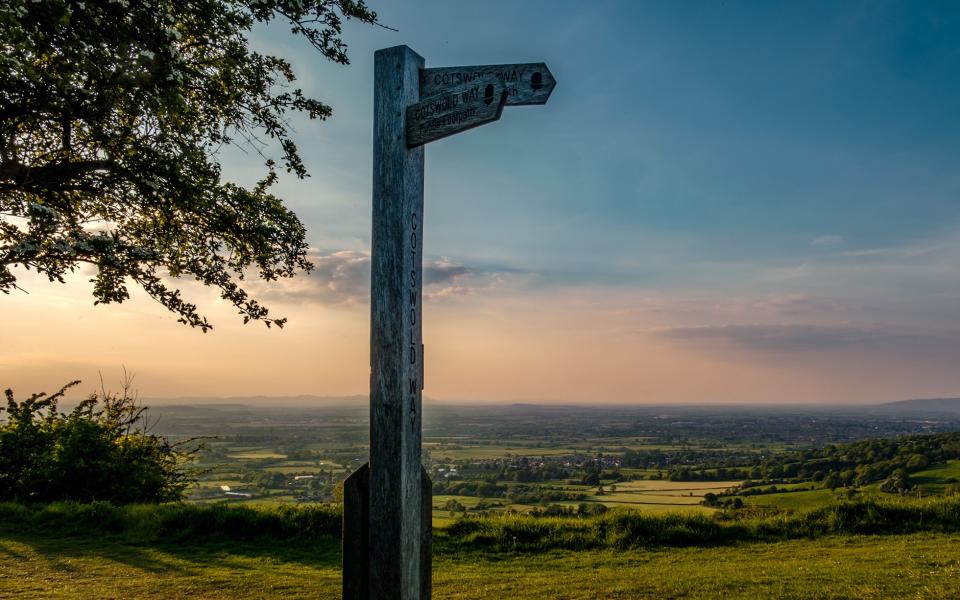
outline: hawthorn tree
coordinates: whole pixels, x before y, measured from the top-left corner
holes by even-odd
[[[290,114],[300,112],[312,119],[327,119],[332,108],[292,87],[295,77],[288,60],[252,51],[247,36],[256,24],[281,20],[331,62],[348,64],[341,26],[348,18],[375,25],[377,16],[360,0],[11,0],[0,3],[0,291],[7,293],[19,288],[12,266],[33,269],[56,283],[83,265],[92,265],[95,304],[128,300],[131,281],[189,325],[208,331],[213,325],[176,289],[177,278],[191,278],[218,289],[247,322],[253,319],[282,327],[285,319],[274,317],[243,289],[244,275],[252,272],[268,282],[310,270],[303,223],[269,190],[281,169],[301,179],[308,175],[288,126]],[[264,157],[264,177],[250,189],[223,181],[217,151],[228,144],[251,146]],[[276,147],[276,160],[268,155]]]

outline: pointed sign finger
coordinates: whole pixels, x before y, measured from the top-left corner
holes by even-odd
[[[442,92],[447,88],[461,85],[475,81],[491,74],[502,81],[508,91],[506,105],[537,105],[546,103],[556,85],[556,81],[544,62],[517,64],[430,68],[420,70],[420,89],[421,97],[428,97]]]
[[[474,79],[468,83],[447,87],[438,93],[406,108],[406,140],[408,149],[419,146],[499,119],[507,96],[507,91],[503,83],[496,76],[487,74]]]

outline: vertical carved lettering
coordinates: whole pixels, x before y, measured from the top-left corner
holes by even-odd
[[[422,363],[417,369],[418,357],[418,328],[417,305],[419,293],[418,263],[419,259],[418,252],[419,239],[417,234],[418,226],[418,217],[415,212],[410,214],[410,233],[408,238],[410,249],[411,261],[409,273],[410,282],[409,303],[409,318],[408,341],[409,363],[413,372],[422,372]],[[418,376],[411,376],[408,381],[409,405],[409,413],[411,424],[415,424],[417,413]]]

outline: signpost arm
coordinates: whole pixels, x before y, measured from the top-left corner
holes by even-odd
[[[405,126],[406,107],[419,101],[419,72],[424,66],[424,59],[404,45],[375,52],[371,298],[370,466],[369,493],[369,597],[385,600],[420,600],[423,586],[421,569],[422,521],[421,472],[421,309],[424,147],[407,148]]]

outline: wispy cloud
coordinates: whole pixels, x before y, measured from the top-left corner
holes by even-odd
[[[316,301],[326,304],[347,304],[369,299],[369,281],[370,261],[368,252],[343,250],[326,253],[312,251],[309,257],[316,268],[308,275],[302,275],[289,279],[273,282],[262,292],[265,297],[286,301]]]
[[[674,317],[682,322],[692,319],[707,320],[774,319],[785,317],[819,317],[827,314],[841,315],[857,308],[857,304],[846,299],[795,293],[781,293],[731,296],[726,297],[704,294],[695,295],[681,293],[677,294],[648,294],[625,301],[626,306],[615,308],[614,312],[640,317],[646,315],[662,318]]]
[[[847,257],[881,257],[902,255],[902,253],[890,248],[867,248],[869,249],[852,250],[840,252],[838,256]]]
[[[740,302],[746,310],[761,311],[783,316],[791,316],[815,314],[820,315],[830,313],[839,313],[851,309],[849,301],[834,298],[801,294],[773,294],[751,299],[746,299]]]
[[[325,252],[311,251],[310,258],[316,268],[309,274],[271,283],[261,292],[263,296],[282,301],[317,302],[330,305],[364,303],[369,301],[370,287],[370,253],[366,251],[344,250]],[[493,287],[510,270],[487,267],[468,266],[447,258],[424,260],[423,271],[424,296],[429,299],[469,295]]]
[[[902,260],[910,260],[920,258],[929,259],[934,262],[948,260],[953,261],[960,257],[960,232],[955,232],[951,235],[940,239],[931,240],[926,242],[900,246],[854,249],[838,252],[837,256],[849,258],[881,258],[893,261]]]
[[[845,242],[843,236],[837,235],[824,235],[817,237],[810,242],[810,245],[814,247],[832,247],[841,245]]]
[[[423,283],[425,286],[438,285],[445,285],[457,280],[459,280],[474,274],[473,270],[461,264],[456,263],[448,259],[442,259],[437,261],[428,261],[424,264],[423,271]]]
[[[854,349],[859,350],[884,348],[894,350],[926,349],[935,348],[960,354],[960,331],[946,332],[934,332],[908,329],[886,324],[848,323],[833,325],[803,324],[730,324],[667,328],[654,331],[660,337],[684,343],[707,347],[733,347],[753,351],[786,353],[820,351],[838,349]]]

